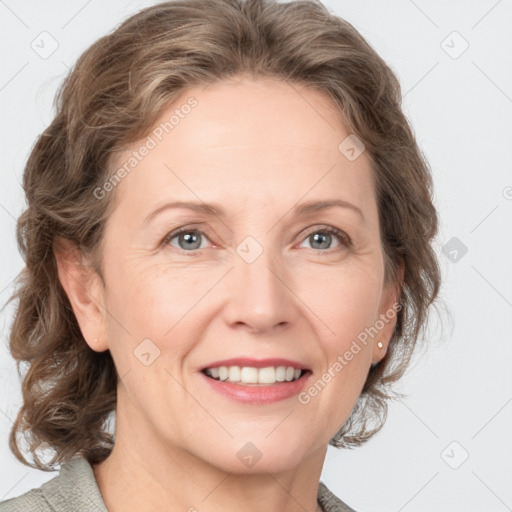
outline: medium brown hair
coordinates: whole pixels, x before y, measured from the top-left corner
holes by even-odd
[[[115,410],[118,376],[110,351],[94,352],[84,339],[58,275],[54,248],[57,236],[73,241],[90,260],[102,279],[101,244],[105,224],[115,197],[115,192],[98,201],[92,193],[112,176],[114,155],[148,134],[163,110],[190,86],[212,83],[244,73],[286,81],[323,92],[343,116],[346,127],[364,143],[375,181],[387,283],[399,283],[398,269],[401,262],[404,270],[395,330],[384,360],[370,369],[364,388],[349,418],[329,444],[338,447],[355,447],[370,438],[385,422],[388,400],[394,396],[389,385],[402,376],[427,323],[427,310],[438,294],[440,279],[438,264],[432,245],[439,224],[432,200],[432,179],[428,165],[417,145],[413,132],[401,108],[401,88],[394,73],[350,23],[330,13],[319,1],[279,3],[269,0],[180,0],[158,4],[134,15],[83,53],[57,93],[55,118],[35,143],[24,170],[23,186],[28,206],[18,219],[17,242],[26,264],[18,277],[14,293],[8,301],[18,300],[8,346],[22,378],[22,406],[11,429],[9,448],[23,464],[48,471],[79,452],[93,465],[107,458],[116,439],[106,424]],[[37,456],[43,442],[56,452],[50,464]],[[24,457],[17,434],[23,434],[34,463]],[[20,370],[21,362],[26,364],[24,376]]]

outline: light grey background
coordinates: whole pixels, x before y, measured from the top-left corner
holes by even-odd
[[[324,4],[353,24],[397,73],[405,93],[404,107],[435,176],[435,200],[442,222],[437,244],[444,279],[441,295],[453,317],[442,316],[444,329],[433,316],[430,350],[417,359],[397,389],[407,393],[407,398],[392,404],[387,425],[374,439],[355,451],[329,449],[322,477],[329,488],[359,512],[504,511],[512,508],[512,445],[511,438],[512,402],[512,337],[512,241],[512,4],[510,0],[455,1],[397,0],[383,2],[376,0],[330,0]],[[23,166],[37,135],[51,122],[54,90],[83,50],[131,14],[154,2],[120,0],[105,2],[98,0],[44,1],[0,0],[0,22],[2,53],[0,81],[2,179],[0,186],[0,218],[2,250],[0,254],[0,301],[3,306],[12,291],[12,280],[24,264],[15,245],[15,221],[25,205],[20,184]],[[19,495],[57,475],[28,468],[14,459],[7,446],[7,435],[21,402],[17,373],[6,347],[13,308],[8,306],[0,317],[0,501]],[[43,58],[30,46],[38,47],[40,52],[52,50],[52,37],[59,46],[49,58]],[[444,254],[443,247],[455,236],[458,240],[450,242]],[[469,250],[462,257],[461,243]]]

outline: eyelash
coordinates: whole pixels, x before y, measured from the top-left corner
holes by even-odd
[[[344,232],[331,226],[327,226],[323,227],[316,227],[304,235],[304,240],[315,233],[327,233],[331,235],[335,235],[339,240],[341,244],[348,248],[352,247],[352,242],[349,236]],[[170,245],[170,241],[177,237],[183,233],[189,233],[193,232],[202,235],[209,240],[208,236],[202,231],[193,226],[186,226],[170,233],[162,240],[161,245]],[[173,247],[173,249],[177,249],[179,252],[184,253],[188,256],[197,256],[201,253],[202,249],[197,249],[189,251],[186,251],[179,248]],[[335,249],[328,249],[324,250],[315,250],[319,253],[331,254],[338,251]]]

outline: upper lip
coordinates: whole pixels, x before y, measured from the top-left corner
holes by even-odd
[[[234,358],[216,361],[206,364],[198,370],[202,371],[208,368],[212,368],[224,366],[256,367],[254,368],[276,367],[280,366],[291,367],[302,370],[308,370],[309,368],[302,363],[293,360],[282,358],[277,358],[257,359],[245,357],[238,358]]]

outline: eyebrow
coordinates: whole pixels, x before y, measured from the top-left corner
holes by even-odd
[[[150,213],[144,220],[144,224],[148,223],[160,213],[169,209],[175,209],[179,208],[188,209],[209,216],[216,216],[222,218],[226,218],[226,212],[219,204],[209,204],[202,202],[195,202],[176,201],[169,202],[159,207]],[[299,217],[305,216],[309,214],[335,207],[340,207],[345,209],[349,209],[355,212],[365,221],[365,218],[360,208],[349,202],[341,199],[331,199],[333,200],[310,201],[297,206],[292,211],[293,215]]]

